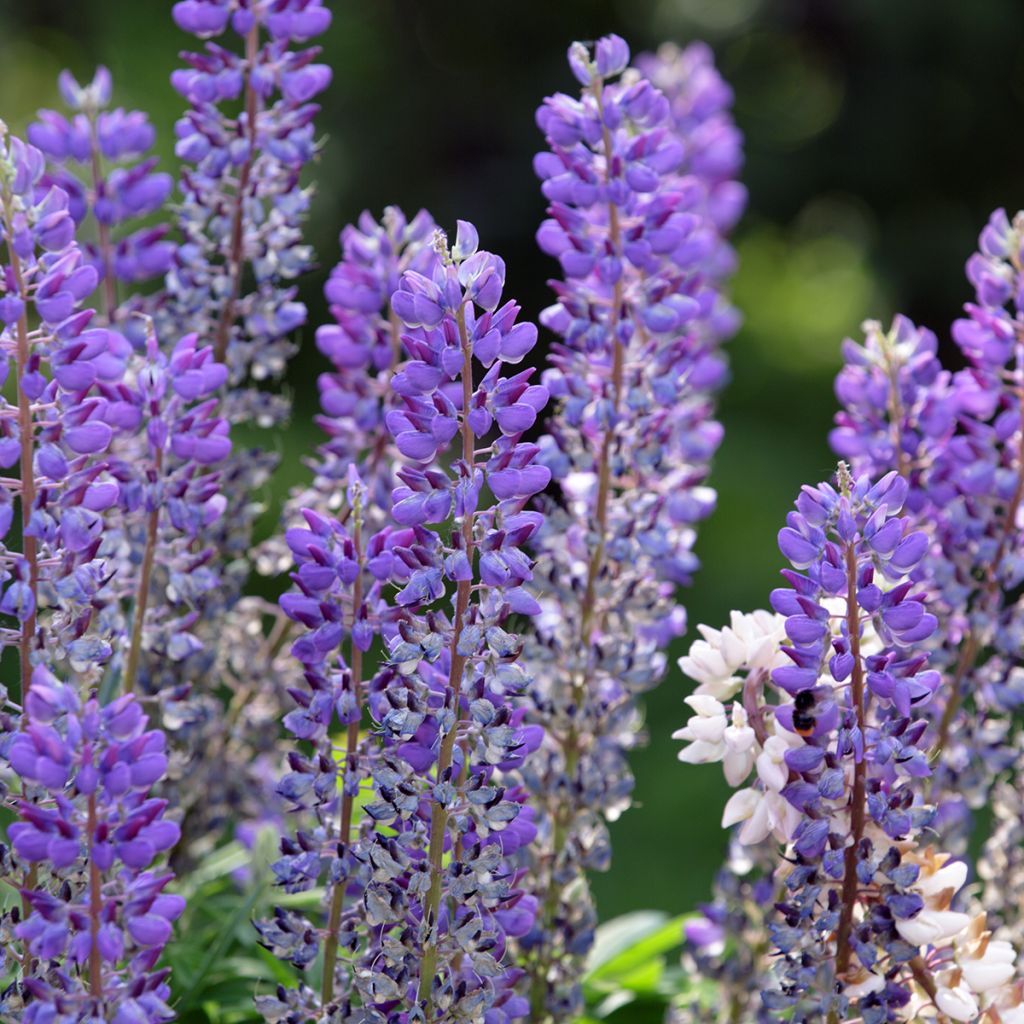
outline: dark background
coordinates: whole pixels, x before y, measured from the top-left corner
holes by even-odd
[[[707,39],[736,91],[736,116],[747,140],[748,212],[736,237],[742,262],[734,293],[747,323],[730,345],[734,378],[721,403],[726,438],[713,474],[720,507],[697,543],[705,567],[686,599],[692,622],[723,623],[730,609],[762,607],[781,562],[773,538],[800,484],[824,478],[835,468],[826,444],[840,341],[868,317],[888,320],[896,309],[932,327],[943,340],[968,291],[961,269],[991,208],[1022,204],[1024,156],[1024,7],[1016,0],[620,0],[476,0],[351,0],[333,3],[335,22],[321,43],[335,74],[319,124],[325,137],[311,237],[323,265],[304,286],[313,326],[324,319],[321,282],[337,255],[337,231],[364,208],[427,206],[445,226],[461,216],[477,223],[484,244],[508,260],[508,289],[533,317],[550,301],[544,280],[557,269],[532,243],[544,206],[530,167],[541,141],[532,114],[545,94],[576,87],[563,60],[568,42],[618,31],[639,51],[663,40]],[[0,115],[20,133],[37,106],[57,104],[55,75],[65,65],[83,79],[102,61],[114,74],[117,103],[148,110],[159,130],[165,165],[174,167],[172,126],[182,104],[167,82],[179,49],[192,44],[169,19],[170,4],[155,0],[0,0]],[[678,766],[671,731],[683,723],[686,685],[674,664],[671,674],[647,703],[652,744],[635,758],[638,804],[614,826],[615,867],[596,882],[603,917],[646,906],[681,912],[705,895],[723,844],[718,822],[725,793],[719,769]],[[300,456],[314,444],[316,350],[309,344],[291,368],[296,425],[275,440],[286,457],[270,506],[301,476]]]

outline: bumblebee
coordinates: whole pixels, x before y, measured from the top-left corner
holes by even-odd
[[[794,700],[794,712],[792,718],[793,726],[796,733],[801,736],[807,738],[813,734],[816,724],[816,720],[812,712],[816,702],[813,692],[808,689],[797,693]]]

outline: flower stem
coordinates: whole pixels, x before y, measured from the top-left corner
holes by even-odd
[[[338,955],[339,929],[343,910],[346,880],[343,876],[333,886],[324,952],[324,960],[321,993],[321,1006],[327,1006],[333,998],[335,969]],[[361,522],[358,514],[354,517],[353,536],[355,558],[359,571],[353,584],[352,603],[352,625],[350,633],[350,663],[351,683],[356,706],[362,709],[362,651],[353,638],[363,600]],[[343,790],[341,800],[339,827],[339,845],[346,848],[349,842],[353,809],[353,798],[343,778]],[[361,722],[357,719],[347,723],[345,775],[351,770],[356,757]]]
[[[866,762],[863,754],[859,757],[855,754],[853,790],[850,809],[851,839],[844,852],[844,874],[842,887],[840,920],[836,934],[836,974],[840,979],[849,969],[852,946],[850,942],[858,890],[857,866],[858,848],[864,833],[866,796]],[[865,736],[864,675],[860,649],[860,625],[857,601],[857,560],[854,545],[848,544],[845,553],[847,573],[847,627],[853,664],[851,687],[851,695],[862,744]]]
[[[159,503],[150,511],[147,518],[146,540],[140,572],[133,619],[129,650],[123,675],[122,688],[124,693],[131,693],[135,685],[141,654],[143,629],[147,607],[158,539],[159,513]],[[158,450],[154,459],[158,486],[162,468],[162,451]]]
[[[253,76],[259,44],[259,23],[255,21],[246,36],[246,62],[247,68],[245,94],[246,133],[249,148],[246,158],[240,168],[233,211],[227,269],[231,276],[231,286],[229,294],[222,307],[215,334],[214,346],[214,358],[219,362],[225,362],[231,329],[236,317],[236,307],[240,297],[244,267],[243,253],[245,202],[255,158],[256,139],[257,95],[253,81]]]
[[[432,1014],[432,986],[437,965],[438,937],[438,919],[442,889],[444,841],[448,814],[436,800],[432,806],[428,856],[430,885],[423,907],[423,922],[428,929],[428,938],[423,949],[417,998],[423,1007],[424,1018],[429,1022]],[[456,594],[455,616],[450,651],[449,691],[452,695],[453,725],[443,737],[437,763],[436,778],[439,783],[451,769],[460,718],[461,691],[466,657],[457,651],[470,599],[472,580],[459,581]],[[474,473],[474,437],[468,418],[473,392],[472,365],[472,350],[466,326],[464,307],[460,306],[457,316],[459,335],[463,358],[461,431],[462,435],[464,471],[471,481]],[[467,560],[472,567],[474,554],[472,513],[467,511],[463,514],[462,531]]]
[[[89,928],[90,932],[89,971],[89,986],[91,996],[99,1002],[103,997],[102,976],[102,961],[98,944],[98,937],[102,907],[100,870],[95,857],[94,845],[96,837],[96,794],[90,794],[88,801],[88,815],[87,824],[90,851],[89,856]]]
[[[16,325],[16,360],[18,379],[18,406],[17,417],[20,445],[19,472],[19,490],[21,511],[23,555],[29,567],[29,582],[33,605],[33,611],[22,624],[19,639],[20,702],[22,706],[21,729],[31,724],[27,699],[31,685],[31,654],[37,620],[36,614],[39,576],[37,540],[26,532],[35,502],[36,492],[34,472],[34,439],[31,404],[21,385],[30,357],[29,335],[27,317],[28,294],[19,256],[10,241],[14,234],[10,193],[5,190],[3,197],[4,231],[16,293],[25,305]],[[23,979],[32,974],[34,960],[25,941],[22,958]],[[24,882],[24,891],[34,890],[37,883],[37,867],[33,864],[27,869]],[[32,910],[24,893],[21,899],[23,916],[26,920]]]
[[[112,247],[109,225],[95,214],[95,206],[103,179],[96,121],[96,110],[89,111],[91,170],[93,190],[93,214],[97,224],[98,246],[102,274],[103,286],[102,294],[103,306],[102,311],[107,323],[111,323],[117,305],[116,282],[113,272]]]
[[[27,320],[28,295],[19,256],[8,240],[8,253],[17,295],[21,298],[25,306],[16,326],[16,360],[18,379],[18,404],[17,417],[20,445],[20,484],[23,554],[29,569],[29,582],[33,603],[33,611],[21,625],[19,644],[21,702],[25,710],[22,723],[29,724],[26,699],[31,683],[31,649],[36,630],[36,608],[39,575],[37,540],[27,532],[36,497],[34,470],[34,438],[31,402],[21,386],[30,358],[29,334]],[[9,196],[4,196],[5,237],[9,240],[14,234],[12,213]]]

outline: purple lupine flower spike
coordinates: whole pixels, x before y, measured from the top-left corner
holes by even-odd
[[[940,621],[939,640],[930,660],[951,680],[934,706],[936,775],[930,792],[938,808],[937,826],[946,850],[964,852],[973,827],[972,807],[982,806],[1005,763],[1004,754],[983,737],[995,735],[1022,701],[1016,670],[1023,619],[1015,591],[1024,574],[1020,557],[1020,510],[1024,489],[1021,353],[1015,326],[1020,316],[1018,253],[1023,222],[996,211],[982,235],[979,250],[968,263],[968,275],[977,290],[977,302],[966,306],[968,317],[954,323],[953,336],[969,366],[952,374],[941,367],[934,338],[898,317],[890,332],[868,323],[865,346],[846,343],[846,364],[836,383],[842,406],[832,438],[834,448],[852,458],[857,469],[874,473],[893,468],[909,480],[908,506],[932,541],[917,574]]]
[[[318,152],[314,121],[319,108],[313,100],[330,84],[330,70],[315,60],[320,50],[308,43],[327,29],[331,13],[317,0],[260,0],[242,5],[231,0],[188,0],[171,9],[177,26],[203,40],[197,52],[187,52],[171,83],[189,106],[176,125],[176,154],[182,162],[176,223],[180,239],[153,320],[166,359],[183,336],[196,335],[196,355],[212,348],[212,360],[228,369],[218,408],[201,416],[266,429],[282,429],[291,411],[288,397],[269,385],[280,380],[295,349],[294,335],[306,323],[306,308],[298,298],[298,280],[312,266],[313,252],[302,236],[314,190],[301,179]],[[230,821],[245,834],[260,820],[276,821],[282,807],[268,796],[268,766],[281,758],[280,741],[273,724],[282,714],[297,673],[279,652],[288,621],[270,602],[244,596],[245,582],[261,554],[252,541],[264,494],[279,457],[273,444],[259,442],[233,450],[215,467],[225,512],[201,529],[191,570],[161,575],[161,563],[154,568],[154,586],[177,598],[164,621],[156,620],[146,687],[172,697],[166,722],[174,727],[181,763],[176,762],[188,849]],[[240,684],[231,714],[224,715],[224,682]],[[190,429],[197,437],[211,426],[192,418]],[[189,501],[176,510],[190,518],[198,511]],[[188,458],[204,457],[209,446],[204,440]],[[203,488],[200,504],[209,512],[209,492]],[[212,395],[195,405],[203,411]]]
[[[130,332],[134,326],[130,315],[145,306],[136,293],[122,304],[118,303],[117,282],[134,288],[167,272],[175,249],[164,223],[126,230],[126,226],[163,208],[173,188],[171,175],[156,170],[157,158],[147,156],[155,141],[155,131],[143,112],[109,108],[113,87],[108,69],[99,67],[90,83],[82,86],[65,70],[57,83],[70,116],[51,110],[41,110],[27,130],[27,138],[47,156],[49,167],[43,182],[59,185],[69,196],[71,214],[79,227],[91,219],[95,223],[96,241],[83,246],[88,260],[98,270],[104,318]]]
[[[670,100],[635,71],[624,72],[629,50],[618,37],[606,37],[591,51],[577,43],[569,51],[570,66],[584,87],[579,98],[556,94],[537,113],[551,150],[538,154],[534,165],[551,206],[537,237],[542,249],[559,260],[566,280],[553,283],[558,302],[542,314],[542,323],[558,336],[544,380],[558,404],[540,444],[541,460],[559,482],[563,507],[552,511],[538,545],[538,567],[543,580],[536,640],[526,650],[535,683],[536,720],[555,737],[530,764],[529,780],[542,813],[541,844],[533,870],[541,881],[544,913],[520,945],[530,954],[532,1011],[536,1019],[571,1019],[582,1011],[579,980],[596,921],[583,872],[607,867],[610,853],[604,817],[615,817],[628,806],[632,782],[626,758],[640,731],[635,695],[657,684],[665,670],[664,647],[685,628],[685,613],[674,602],[675,587],[689,582],[698,562],[692,553],[695,524],[713,509],[715,496],[703,483],[722,430],[712,419],[714,393],[726,376],[718,344],[736,325],[721,294],[721,227],[708,215],[712,182],[684,164],[692,126],[676,120]]]
[[[355,466],[369,493],[365,511],[368,524],[375,530],[386,524],[401,457],[385,425],[385,416],[402,399],[391,387],[391,379],[402,358],[401,323],[391,309],[391,297],[406,269],[428,272],[438,257],[431,244],[436,228],[430,215],[422,210],[410,220],[396,207],[387,207],[379,224],[365,211],[356,225],[346,225],[341,234],[343,255],[323,288],[334,322],[316,328],[316,346],[334,368],[318,376],[321,410],[315,421],[327,436],[310,465],[315,475],[311,486],[296,489],[286,504],[282,519],[288,525],[298,522],[304,508],[332,515],[337,513],[349,468]],[[262,545],[256,565],[267,575],[282,571],[290,565],[291,557],[278,537]]]
[[[928,1005],[956,1020],[975,1020],[985,1007],[1016,1006],[1020,1000],[1011,988],[1013,949],[993,939],[983,914],[973,918],[963,907],[967,865],[932,847],[938,810],[929,797],[930,705],[942,684],[942,674],[928,664],[927,648],[938,624],[926,592],[914,585],[930,545],[913,514],[905,514],[910,485],[894,470],[873,483],[867,475],[854,479],[842,462],[835,483],[804,488],[779,535],[779,547],[794,568],[783,572],[789,586],[772,592],[771,605],[783,617],[786,643],[766,627],[755,631],[737,615],[730,630],[708,630],[681,665],[701,683],[687,702],[696,713],[678,737],[690,742],[679,757],[694,764],[722,760],[729,783],[740,787],[725,807],[722,826],[740,825],[734,841],[755,849],[753,858],[770,872],[772,850],[786,858],[774,872],[774,914],[766,921],[772,955],[751,961],[752,980],[730,979],[721,963],[712,965],[752,1013],[759,993],[759,1019],[838,1022],[854,1017],[866,1021],[913,1020]]]
[[[94,615],[107,572],[98,554],[103,534],[103,513],[118,500],[118,489],[105,474],[105,454],[112,440],[116,410],[102,392],[122,379],[130,346],[118,332],[92,324],[94,313],[80,305],[95,289],[98,275],[76,243],[68,195],[55,185],[44,186],[45,159],[40,151],[0,132],[0,242],[4,246],[0,279],[0,358],[14,374],[15,394],[0,425],[0,466],[19,465],[20,479],[0,487],[3,557],[1,612],[18,624],[0,627],[0,644],[18,646],[23,696],[30,686],[32,664],[41,660],[70,665],[79,671],[95,670],[111,653],[108,635]],[[14,504],[21,506],[21,537],[11,535]]]
[[[17,806],[19,820],[7,828],[14,855],[39,871],[48,871],[52,885],[43,889],[30,879],[23,892],[27,915],[12,931],[27,949],[24,963],[35,967],[21,979],[27,1005],[23,1020],[40,1024],[52,1020],[118,1017],[157,1024],[173,1019],[167,970],[157,968],[160,954],[185,906],[183,898],[165,891],[174,876],[155,863],[179,841],[179,826],[163,817],[165,802],[149,794],[167,770],[164,733],[146,728],[148,720],[130,694],[101,707],[94,697],[82,703],[72,688],[38,665],[25,707],[32,724],[13,738],[6,751],[11,765],[26,785],[26,795]]]
[[[527,371],[504,375],[536,342],[536,328],[517,321],[518,305],[501,301],[505,267],[498,257],[478,250],[476,230],[462,221],[453,250],[438,232],[432,258],[403,273],[391,301],[407,359],[396,368],[385,420],[405,461],[392,499],[393,524],[375,533],[364,531],[368,490],[352,462],[340,520],[307,510],[306,525],[285,535],[298,567],[282,606],[305,630],[292,647],[305,669],[307,688],[293,692],[298,705],[285,721],[294,735],[317,746],[316,756],[294,755],[280,789],[287,801],[314,810],[321,827],[285,840],[276,872],[284,888],[309,889],[326,869],[329,880],[324,930],[284,908],[258,927],[264,944],[295,964],[309,964],[322,946],[326,970],[318,993],[306,986],[259,1000],[270,1021],[290,1012],[331,1013],[350,1021],[402,1002],[426,1021],[467,1014],[502,1021],[524,1016],[528,1006],[515,990],[523,971],[509,958],[512,939],[531,929],[537,901],[515,885],[515,859],[536,833],[520,775],[525,757],[540,741],[539,730],[524,723],[523,693],[530,680],[517,661],[523,642],[507,629],[512,612],[532,614],[531,565],[521,549],[543,520],[523,507],[551,476],[534,462],[537,449],[521,439],[548,397]],[[376,790],[361,825],[351,836],[351,799],[368,777]],[[386,663],[361,684],[362,655],[378,634],[386,647]],[[343,789],[338,797],[334,721],[345,726]],[[359,736],[365,706],[377,727],[377,735]],[[439,533],[429,527],[447,521],[453,524]],[[485,483],[494,497],[483,503]]]

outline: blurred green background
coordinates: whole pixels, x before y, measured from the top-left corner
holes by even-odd
[[[746,325],[730,346],[734,378],[721,404],[727,436],[712,478],[720,494],[718,513],[703,528],[697,548],[705,566],[686,601],[692,622],[723,623],[730,609],[763,607],[780,564],[773,538],[800,483],[822,480],[834,468],[826,442],[840,341],[868,317],[887,320],[897,308],[948,338],[948,325],[969,293],[961,270],[991,207],[1020,205],[1024,188],[1024,5],[1015,0],[525,0],[514,3],[450,0],[353,0],[331,3],[336,21],[321,43],[335,74],[319,123],[325,137],[314,217],[308,231],[323,266],[304,285],[313,325],[323,321],[322,280],[337,257],[337,231],[364,208],[427,206],[442,225],[461,217],[475,221],[486,246],[506,256],[509,290],[533,317],[549,302],[545,281],[557,269],[532,244],[544,207],[530,166],[541,141],[532,117],[543,95],[575,86],[563,59],[568,42],[617,31],[638,51],[664,40],[707,39],[736,91],[736,117],[746,136],[750,207],[736,238],[742,264],[734,288]],[[148,110],[159,130],[165,165],[173,166],[172,128],[181,104],[167,82],[179,49],[191,42],[173,26],[165,0],[0,0],[0,116],[21,132],[37,107],[56,104],[55,75],[65,65],[86,79],[99,61],[112,68],[118,103]],[[651,745],[635,758],[637,806],[614,825],[614,869],[596,883],[603,918],[644,906],[680,912],[705,896],[722,849],[720,771],[678,766],[670,733],[683,722],[686,685],[675,665],[647,705]],[[275,440],[286,457],[271,502],[302,476],[300,457],[316,442],[314,381],[321,360],[309,344],[290,369],[296,417],[291,431]]]

